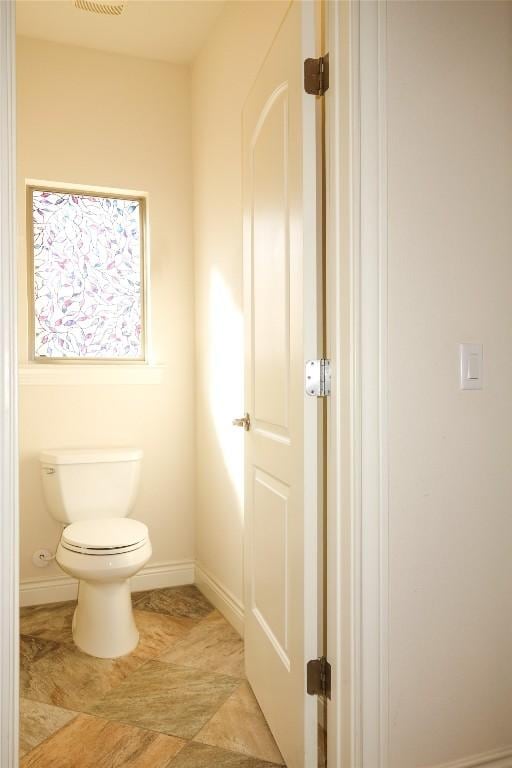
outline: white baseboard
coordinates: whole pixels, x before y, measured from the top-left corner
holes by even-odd
[[[76,600],[77,594],[78,581],[68,576],[56,576],[45,579],[31,578],[20,581],[20,607],[38,605]]]
[[[193,560],[187,560],[185,561],[177,561],[165,563],[159,563],[147,566],[131,580],[131,584],[132,592],[144,590],[193,584],[195,579],[195,564]]]
[[[512,768],[512,747],[507,747],[476,755],[471,756],[433,767],[434,768]]]
[[[196,583],[200,590],[243,637],[244,617],[243,604],[210,573],[202,566],[191,560],[173,562],[152,564],[146,567],[130,581],[133,592],[150,589],[155,589]],[[23,580],[20,585],[20,607],[76,600],[77,596],[78,580],[62,575],[46,579],[32,578]]]
[[[68,576],[58,576],[47,579],[32,578],[21,581],[20,588],[20,606],[27,606],[75,600],[77,596],[78,581]],[[185,585],[194,583],[194,560],[158,563],[147,566],[131,580],[131,587],[134,592],[143,590]]]
[[[224,616],[229,621],[239,634],[243,637],[244,627],[244,609],[242,603],[223,585],[209,572],[201,565],[196,562],[195,571],[195,582],[197,587]]]

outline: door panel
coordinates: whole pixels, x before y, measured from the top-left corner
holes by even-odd
[[[305,254],[303,242],[316,243],[316,232],[307,233],[302,198],[310,192],[303,188],[304,155],[316,162],[315,130],[306,132],[311,146],[305,148],[303,127],[304,109],[302,74],[304,13],[308,13],[313,4],[293,2],[287,14],[245,105],[243,119],[244,249],[244,296],[246,356],[245,369],[247,410],[252,418],[246,441],[245,530],[245,638],[247,675],[289,768],[302,768],[316,764],[316,702],[306,695],[305,670],[308,653],[316,654],[317,620],[317,559],[316,555],[318,458],[317,441],[319,410],[315,401],[304,402],[305,317],[313,317],[312,337],[316,338],[317,295],[315,271],[317,256],[314,247]],[[311,210],[316,206],[316,187],[311,184]],[[314,126],[314,98],[306,107]],[[316,221],[310,210],[307,227],[315,229]],[[314,439],[305,441],[305,426]],[[314,19],[310,19],[310,31],[314,38]],[[316,346],[307,352],[316,357]]]
[[[255,616],[287,669],[289,670],[287,617],[289,609],[288,602],[288,572],[287,555],[288,533],[288,511],[289,487],[259,469],[255,469],[254,475],[255,483],[253,498],[254,541],[252,582],[254,591],[252,605]]]
[[[288,198],[287,180],[288,172],[288,89],[284,84],[270,98],[265,107],[253,136],[248,157],[252,172],[253,272],[253,295],[265,297],[265,302],[253,301],[254,314],[253,325],[254,342],[252,363],[254,380],[253,409],[255,419],[271,428],[277,427],[280,434],[287,432],[289,412],[288,392],[289,386],[289,298],[288,294],[289,272],[288,224],[287,220]],[[275,162],[268,162],[268,158],[273,158]]]

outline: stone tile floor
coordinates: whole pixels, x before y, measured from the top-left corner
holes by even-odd
[[[71,627],[74,603],[64,603],[26,608],[21,610],[21,768],[139,768],[273,768],[283,765],[282,758],[249,685],[244,677],[243,642],[235,631],[193,585],[133,594],[134,611],[140,634],[139,646],[132,654],[115,660],[98,659],[84,654],[73,645]]]

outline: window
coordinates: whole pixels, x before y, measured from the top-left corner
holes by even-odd
[[[28,205],[32,246],[32,315],[33,321],[32,352],[34,360],[145,360],[143,219],[145,202],[142,198],[114,196],[74,191],[65,191],[30,187]]]

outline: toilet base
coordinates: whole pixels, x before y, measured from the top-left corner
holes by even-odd
[[[134,619],[131,600],[130,582],[127,578],[119,581],[105,582],[79,580],[78,601],[72,623],[73,640],[79,649],[90,655],[101,658],[116,658],[130,653],[138,646],[139,634]]]

